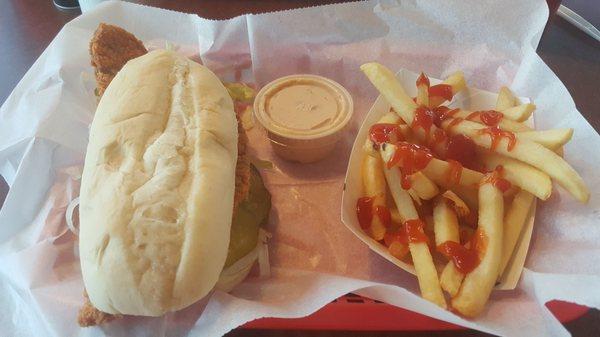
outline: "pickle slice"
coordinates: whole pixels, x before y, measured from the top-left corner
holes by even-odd
[[[259,172],[254,165],[251,164],[251,170],[249,186],[249,192],[247,198],[238,205],[238,210],[233,216],[230,237],[230,241],[225,268],[231,265],[250,252],[256,247],[258,238],[258,233],[260,226],[266,223],[271,207],[271,196],[264,184]]]

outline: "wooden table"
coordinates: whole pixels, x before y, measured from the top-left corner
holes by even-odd
[[[66,23],[80,14],[79,10],[62,11],[55,8],[50,0],[0,0],[0,103],[4,101],[21,78],[62,27]],[[558,17],[553,17],[547,27],[538,48],[538,53],[563,82],[569,90],[575,101],[579,110],[596,130],[600,130],[600,92],[598,84],[600,77],[600,44]],[[140,1],[148,5],[196,14],[208,18],[220,19],[233,17],[245,13],[257,13],[322,4],[340,2],[339,0],[271,0],[259,1],[237,0],[172,1],[162,0]],[[241,330],[231,331],[230,336],[419,336],[488,336],[483,333],[467,330],[459,332],[420,332],[416,333],[380,332],[366,333],[315,331],[308,332],[296,331],[273,331]],[[591,309],[585,316],[567,324],[567,329],[575,336],[600,336],[600,311]],[[7,190],[6,184],[0,178],[0,206],[4,200]],[[590,1],[590,6],[594,6],[594,1]]]

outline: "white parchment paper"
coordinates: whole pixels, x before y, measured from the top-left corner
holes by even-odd
[[[326,6],[258,15],[247,15],[223,21],[206,20],[196,16],[118,2],[108,2],[67,24],[19,83],[0,110],[0,172],[11,187],[0,216],[0,336],[218,336],[243,323],[261,317],[300,317],[315,311],[337,297],[351,291],[450,322],[499,335],[518,336],[569,335],[543,304],[555,298],[600,308],[600,180],[598,173],[600,137],[578,112],[566,88],[535,53],[548,13],[545,1],[373,1]],[[256,128],[249,133],[255,156],[274,162],[276,169],[262,171],[273,197],[274,208],[267,228],[273,235],[270,246],[273,275],[268,280],[251,277],[229,294],[218,292],[188,309],[159,318],[127,318],[105,326],[83,329],[76,325],[76,313],[82,302],[83,286],[77,257],[73,253],[77,237],[67,231],[63,215],[69,201],[78,195],[78,179],[87,144],[88,128],[95,110],[94,83],[88,52],[89,39],[100,21],[120,25],[152,47],[164,46],[166,41],[178,45],[183,53],[199,59],[225,80],[243,80],[261,85],[279,76],[296,73],[313,73],[336,79],[352,93],[355,103],[355,116],[345,138],[330,158],[312,165],[291,164],[274,157],[263,133]],[[419,298],[417,279],[372,252],[340,222],[341,191],[351,145],[360,123],[378,94],[359,71],[359,65],[374,59],[394,69],[403,68],[441,78],[460,68],[464,71],[469,85],[496,92],[501,85],[508,85],[520,96],[530,97],[537,104],[536,127],[575,127],[575,136],[565,149],[566,157],[589,185],[592,195],[589,205],[578,205],[567,193],[557,187],[551,199],[539,205],[531,247],[522,278],[515,291],[493,293],[486,313],[474,321],[466,321]]]

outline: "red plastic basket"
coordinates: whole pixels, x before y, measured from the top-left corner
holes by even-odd
[[[248,323],[242,327],[253,329],[316,330],[382,331],[419,331],[452,330],[465,329],[463,327],[442,321],[378,301],[352,294],[348,294],[332,302],[311,315],[303,318],[292,319],[270,318],[259,319]],[[571,303],[559,301],[552,301],[547,304],[550,311],[563,323],[571,321],[585,314],[590,309],[586,307]]]

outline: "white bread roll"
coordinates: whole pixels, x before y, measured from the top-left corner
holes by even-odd
[[[232,101],[219,79],[208,69],[172,52],[159,50],[129,61],[109,85],[100,102],[91,128],[80,192],[80,253],[83,278],[89,298],[95,307],[107,313],[155,316],[187,307],[209,293],[217,281],[227,256],[232,218],[238,132]]]

